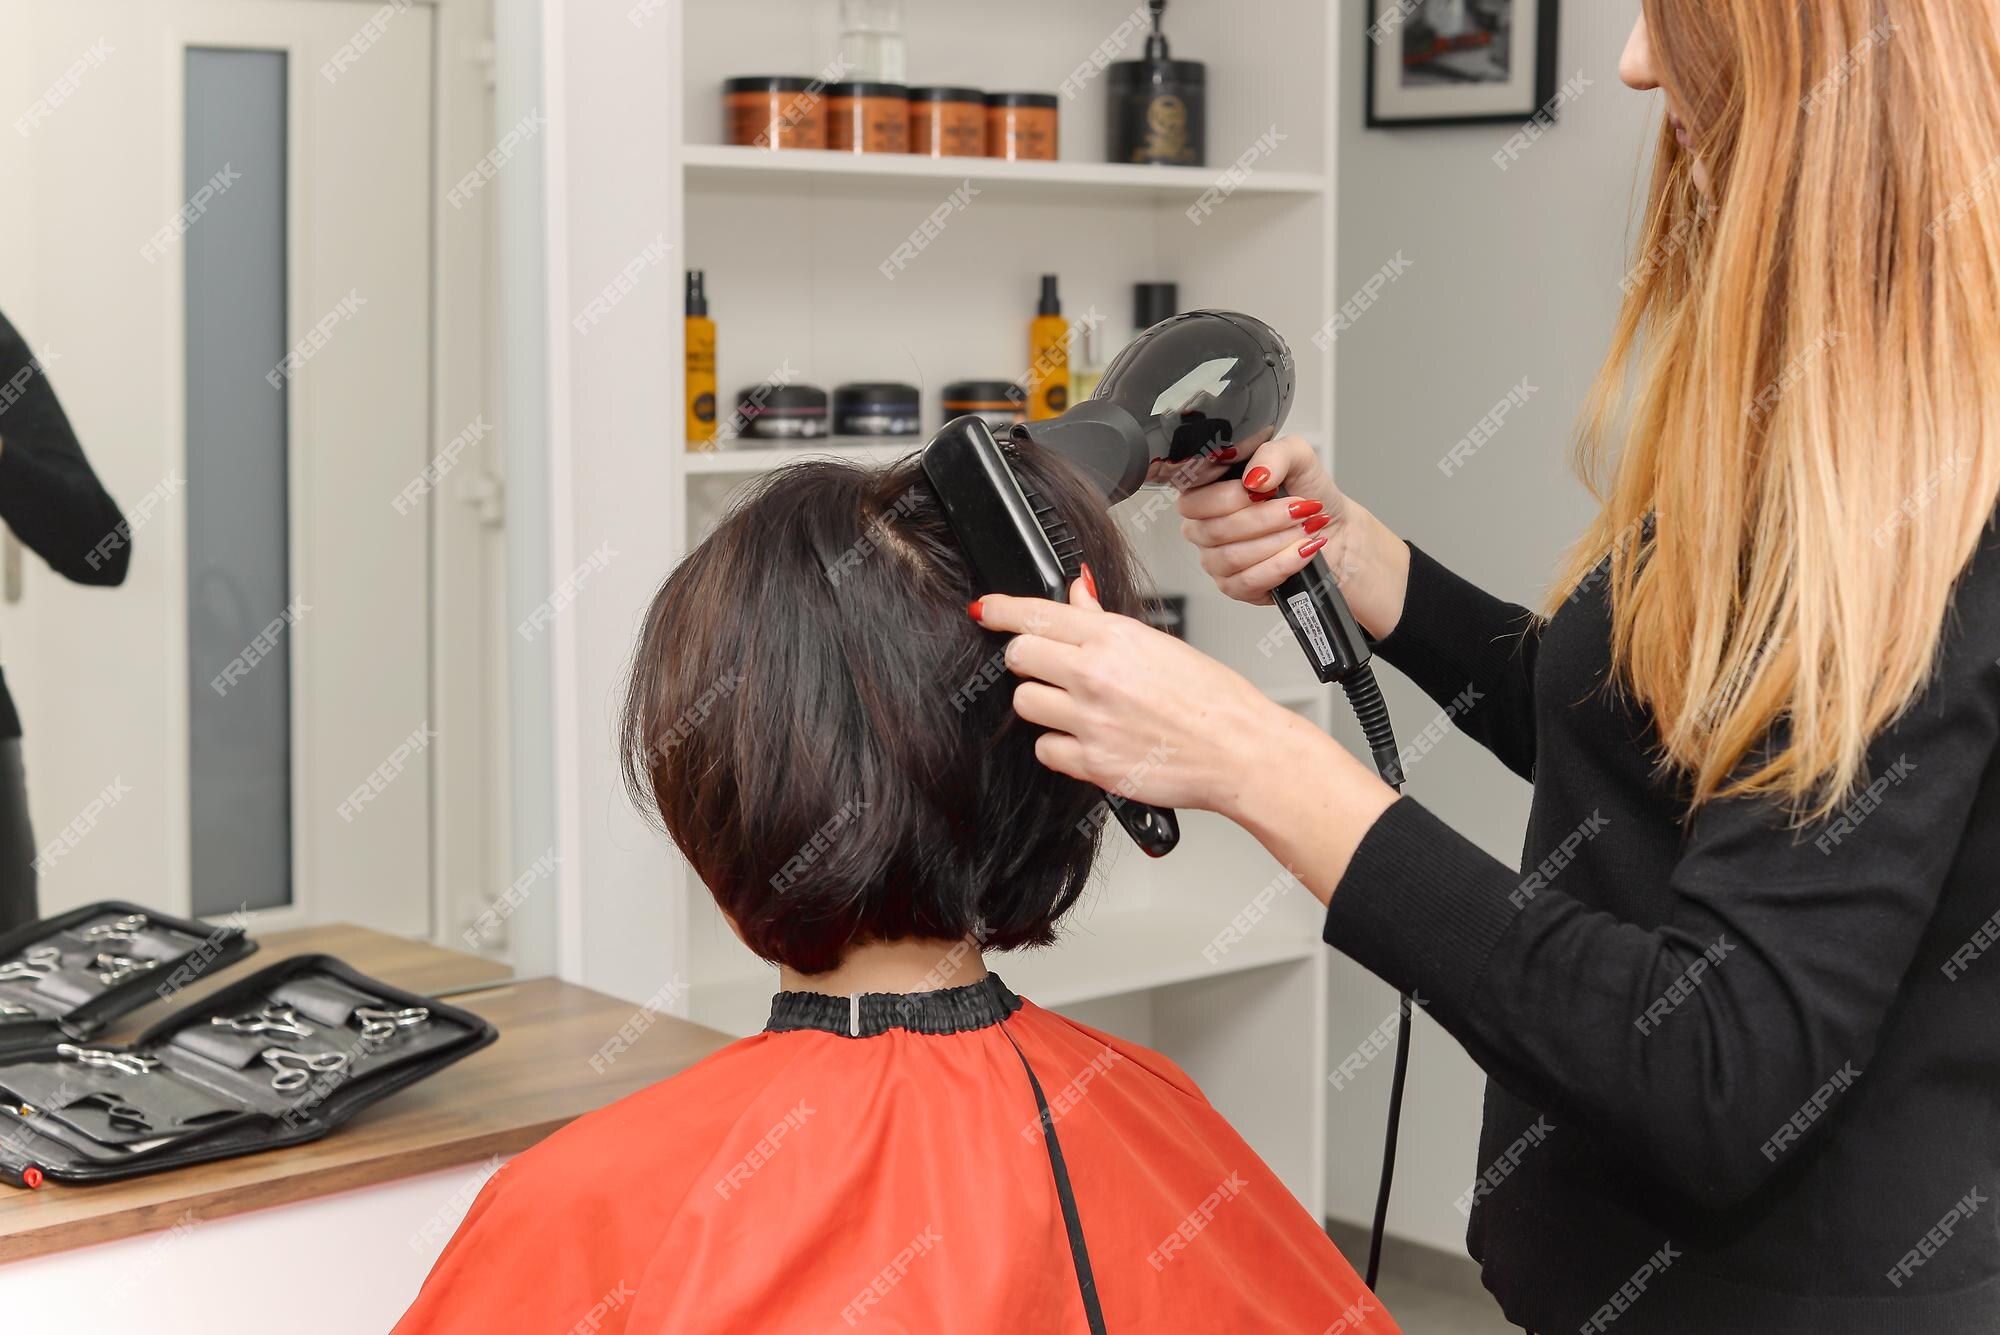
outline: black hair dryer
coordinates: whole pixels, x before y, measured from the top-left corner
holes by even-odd
[[[1277,436],[1290,411],[1296,383],[1294,358],[1284,340],[1268,324],[1240,313],[1204,310],[1175,316],[1148,329],[1123,350],[1106,370],[1095,395],[1053,419],[1016,425],[1014,433],[1063,456],[1097,481],[1108,505],[1123,500],[1147,482],[1196,481],[1240,477],[1255,449]],[[1378,768],[1393,783],[1401,783],[1400,764],[1369,666],[1372,652],[1322,556],[1278,587],[1273,598],[1321,682],[1342,684],[1353,697]],[[1215,469],[1217,451],[1234,447],[1235,459],[1226,469]],[[1369,717],[1380,709],[1380,727]]]

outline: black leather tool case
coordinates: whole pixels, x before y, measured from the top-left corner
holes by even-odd
[[[117,1180],[314,1140],[339,1127],[357,1111],[495,1041],[495,1027],[475,1014],[379,982],[326,955],[303,955],[272,964],[158,1021],[127,1046],[95,1046],[66,1039],[44,1039],[24,1048],[0,1043],[0,1179],[31,1187],[44,1179],[76,1184]]]
[[[169,999],[184,987],[253,953],[257,947],[241,926],[177,918],[121,901],[100,901],[0,934],[0,1054],[42,1044],[86,1039],[115,1019],[154,1001]]]

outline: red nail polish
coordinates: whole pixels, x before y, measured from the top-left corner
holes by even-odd
[[[1098,588],[1093,572],[1087,563],[1082,563],[1081,568],[1081,574],[1086,587],[1093,600],[1099,599]]]
[[[1243,480],[1247,490],[1254,492],[1264,491],[1269,487],[1271,479],[1270,469],[1262,466],[1258,466],[1250,470]]]
[[[1287,507],[1290,517],[1303,520],[1319,514],[1324,508],[1323,503],[1317,501],[1301,500],[1295,500]]]
[[[976,622],[983,622],[983,599],[972,601],[968,606],[968,615]]]
[[[1250,494],[1256,501],[1261,502],[1267,501],[1273,499],[1276,493],[1274,490],[1262,492],[1251,491]]]
[[[1308,535],[1316,534],[1330,525],[1333,521],[1331,516],[1317,515],[1306,520],[1302,527]]]
[[[1238,456],[1238,451],[1233,447],[1225,447],[1214,452],[1213,458],[1222,461],[1234,461]]]
[[[1327,540],[1323,538],[1316,538],[1301,545],[1299,549],[1300,558],[1309,560],[1324,548],[1327,544]]]

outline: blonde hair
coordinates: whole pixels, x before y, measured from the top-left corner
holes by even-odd
[[[2000,18],[1994,4],[1931,0],[1644,0],[1654,51],[1710,183],[1705,193],[1694,186],[1692,157],[1663,126],[1646,218],[1612,347],[1583,418],[1577,464],[1603,508],[1560,576],[1552,609],[1588,584],[1608,551],[1615,683],[1655,713],[1662,763],[1689,776],[1694,803],[1755,792],[1783,797],[1800,820],[1832,812],[1863,782],[1868,744],[1917,697],[1932,673],[1956,585],[2000,497]]]

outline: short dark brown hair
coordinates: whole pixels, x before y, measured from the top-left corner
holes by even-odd
[[[880,469],[831,460],[789,464],[760,480],[667,579],[650,605],[634,661],[620,731],[626,782],[639,804],[656,808],[668,832],[756,954],[809,975],[829,971],[859,941],[974,937],[993,950],[1046,944],[1085,886],[1105,822],[1100,791],[1040,766],[1032,750],[1038,730],[1012,711],[1014,680],[999,660],[1005,637],[981,630],[966,612],[979,590],[916,456]],[[1075,529],[1107,610],[1137,615],[1143,602],[1138,563],[1089,485],[1068,463],[1022,443],[1015,467]]]

